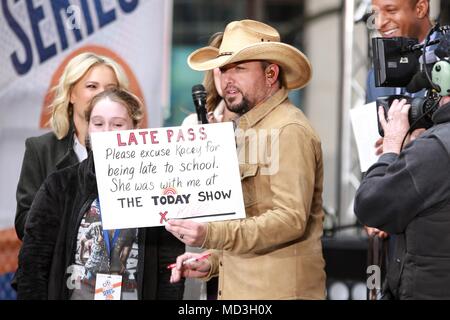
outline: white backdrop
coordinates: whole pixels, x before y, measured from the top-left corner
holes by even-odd
[[[23,1],[6,0],[1,2],[0,11],[0,198],[0,229],[13,227],[16,203],[15,193],[23,156],[25,138],[45,132],[40,126],[40,119],[45,97],[55,72],[69,55],[92,46],[100,47],[100,53],[107,52],[123,61],[129,69],[128,76],[134,79],[147,107],[148,127],[161,127],[164,109],[168,107],[169,91],[169,71],[172,16],[172,0],[97,0],[93,1],[75,0],[45,0]]]

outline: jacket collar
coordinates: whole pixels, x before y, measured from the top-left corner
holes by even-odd
[[[432,117],[433,122],[436,124],[450,122],[450,102],[439,107],[438,108],[435,112]]]
[[[95,174],[94,159],[92,151],[89,151],[87,159],[81,162],[78,168],[78,176],[81,190],[87,194],[98,194],[97,187],[96,177]]]
[[[71,119],[68,133],[61,141],[62,149],[59,156],[57,158],[56,167],[58,170],[69,166],[78,163],[78,159],[73,149],[74,144],[74,140],[75,128],[72,120]]]
[[[288,91],[284,88],[282,88],[276,92],[276,93],[266,100],[253,108],[249,111],[239,118],[239,128],[245,130],[254,126],[260,121],[268,114],[272,111],[285,100],[287,99]]]

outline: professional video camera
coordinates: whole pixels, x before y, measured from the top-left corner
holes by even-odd
[[[419,44],[417,39],[405,38],[372,38],[374,62],[375,81],[376,87],[405,87],[409,93],[415,93],[423,90],[427,90],[425,97],[412,98],[408,96],[398,95],[379,97],[377,101],[377,106],[383,106],[387,117],[387,112],[394,99],[406,99],[411,106],[409,114],[410,132],[418,128],[428,129],[433,125],[432,116],[438,106],[440,97],[450,95],[450,26],[442,26],[437,25],[429,31],[424,44]],[[378,126],[380,135],[385,136],[379,121]],[[430,40],[433,34],[435,40]]]

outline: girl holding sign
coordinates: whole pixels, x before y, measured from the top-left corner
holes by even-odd
[[[102,230],[101,213],[92,153],[89,152],[88,158],[81,163],[50,175],[37,194],[29,214],[22,248],[19,256],[18,285],[18,299],[182,299],[184,284],[174,285],[169,283],[170,272],[165,267],[184,251],[184,245],[160,227],[154,228],[110,230]],[[94,96],[86,112],[89,133],[103,131],[136,129],[142,116],[142,105],[137,97],[122,89],[112,88]]]

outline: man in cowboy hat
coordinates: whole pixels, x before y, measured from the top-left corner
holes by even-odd
[[[193,277],[207,279],[219,275],[218,299],[323,299],[325,295],[325,276],[321,242],[323,213],[322,208],[322,191],[323,171],[321,145],[317,135],[302,112],[288,100],[288,90],[303,88],[311,79],[311,66],[305,55],[295,48],[281,42],[278,32],[268,25],[252,20],[230,22],[226,27],[220,48],[206,47],[193,52],[187,60],[192,69],[201,71],[220,68],[222,88],[227,109],[240,115],[237,127],[237,142],[238,152],[244,154],[251,134],[273,132],[267,139],[268,143],[258,145],[259,154],[270,154],[269,163],[258,158],[258,163],[252,163],[247,157],[240,157],[240,169],[247,219],[202,223],[185,220],[170,220],[165,228],[187,245],[211,249],[210,258],[182,264],[186,259],[201,257],[199,254],[187,253],[177,258],[177,267],[172,270],[171,282],[177,282],[182,277]]]

